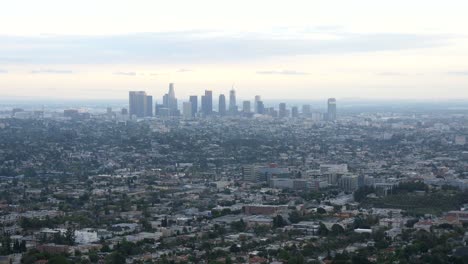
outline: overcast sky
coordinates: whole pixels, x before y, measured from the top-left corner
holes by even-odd
[[[145,90],[159,99],[167,89],[169,82],[174,82],[177,96],[182,99],[191,94],[202,94],[205,89],[213,90],[215,94],[226,93],[234,85],[240,98],[251,98],[257,93],[268,99],[318,99],[330,97],[345,98],[413,99],[468,98],[468,0],[437,1],[433,0],[352,0],[303,0],[248,0],[225,1],[221,0],[173,0],[169,1],[151,0],[83,0],[77,1],[55,0],[1,1],[0,16],[0,97],[88,98],[126,98],[129,90]]]

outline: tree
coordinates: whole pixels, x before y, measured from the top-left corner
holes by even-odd
[[[304,264],[305,262],[304,257],[300,254],[295,254],[289,258],[288,263],[289,264]]]
[[[20,244],[20,252],[26,252],[27,248],[26,247],[26,241],[24,240],[22,240]]]
[[[215,224],[214,229],[214,230],[218,236],[222,236],[226,233],[226,229],[223,226]]]
[[[238,232],[243,232],[245,231],[247,226],[246,225],[244,221],[243,220],[243,219],[238,220],[240,221],[232,222],[231,224],[231,228]]]
[[[352,264],[369,264],[372,263],[368,260],[366,256],[362,254],[357,254],[359,255],[354,255],[351,259]]]
[[[65,256],[61,255],[56,255],[52,257],[51,257],[48,262],[48,264],[68,264],[70,263]]]
[[[344,228],[342,226],[338,224],[334,224],[331,229],[332,233],[332,234],[337,235],[344,233]]]
[[[364,200],[367,196],[367,195],[375,192],[375,188],[371,186],[364,186],[360,187],[355,191],[353,195],[356,202],[360,202]]]
[[[104,244],[101,249],[101,252],[110,252],[111,250],[109,246],[110,245]]]
[[[18,240],[15,240],[13,244],[13,252],[18,253],[20,252],[20,244]]]
[[[313,244],[306,244],[302,249],[302,254],[305,256],[309,257],[314,256],[314,255],[316,251],[316,249]]]
[[[72,227],[68,227],[70,228],[67,228],[65,235],[65,242],[69,245],[74,245],[75,243],[75,231]]]
[[[99,258],[97,252],[93,251],[92,250],[89,254],[89,260],[93,263],[94,263],[98,262]]]
[[[254,228],[254,233],[257,235],[265,235],[270,229],[270,227],[263,225],[256,225]]]
[[[302,218],[300,214],[297,210],[292,211],[289,215],[289,219],[291,223],[296,223],[300,222]]]
[[[324,236],[328,235],[329,231],[325,225],[321,222],[320,222],[319,226],[318,233],[320,236]]]
[[[230,252],[235,253],[236,253],[240,252],[240,247],[236,244],[232,244],[230,247]]]
[[[273,218],[273,227],[276,228],[284,227],[286,224],[286,223],[282,216],[280,215],[278,215]]]
[[[166,216],[162,221],[161,219],[161,226],[163,227],[167,227],[168,225],[168,220]]]
[[[323,208],[319,207],[318,209],[317,207],[317,213],[320,214],[326,214],[326,210]]]
[[[105,258],[105,264],[126,264],[126,259],[124,255],[122,253],[118,252],[113,252]]]
[[[7,255],[12,253],[11,243],[11,239],[9,235],[5,235],[1,241],[2,242],[2,246],[0,251],[1,255]]]

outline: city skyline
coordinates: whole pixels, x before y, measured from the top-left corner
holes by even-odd
[[[383,1],[301,0],[282,1],[260,0],[171,0],[80,0],[20,0],[1,3],[0,17],[0,264],[123,264],[127,263],[164,264],[293,264],[468,263],[468,29],[468,1],[404,0]]]
[[[465,1],[452,1],[448,4],[437,1],[394,1],[385,3],[363,0],[346,3],[339,1],[295,1],[291,3],[274,3],[263,1],[238,1],[224,4],[207,0],[190,3],[179,1],[164,2],[142,1],[137,5],[129,1],[110,1],[70,3],[54,0],[41,1],[11,2],[4,5],[0,13],[0,97],[89,98],[125,99],[125,91],[155,89],[148,92],[156,94],[165,89],[166,83],[177,81],[180,95],[185,97],[201,89],[208,89],[217,94],[234,83],[239,94],[262,94],[271,99],[330,98],[431,99],[468,98],[468,35],[465,26],[468,22],[464,12],[468,6]]]
[[[149,117],[158,117],[162,118],[173,117],[187,119],[191,119],[199,117],[206,117],[217,116],[221,117],[228,116],[246,117],[251,118],[255,115],[265,115],[273,117],[286,118],[298,118],[300,117],[311,118],[315,120],[333,121],[337,121],[337,102],[336,98],[328,98],[327,103],[327,110],[323,113],[315,110],[311,111],[311,104],[303,103],[300,111],[297,103],[290,106],[285,102],[280,102],[277,108],[274,104],[270,104],[266,107],[259,94],[253,98],[254,106],[253,110],[251,107],[252,100],[241,100],[238,105],[236,95],[236,91],[233,86],[229,91],[229,106],[226,105],[226,98],[223,93],[219,94],[217,104],[213,99],[213,91],[209,90],[205,90],[204,94],[200,96],[200,104],[198,104],[198,95],[191,95],[185,100],[178,100],[175,94],[175,87],[174,83],[169,83],[168,93],[165,93],[162,97],[162,103],[158,103],[157,100],[153,103],[153,96],[148,94],[144,91],[129,91],[128,102],[129,113],[128,117],[131,119],[139,119]],[[112,112],[112,108],[107,107],[107,113]],[[122,108],[122,113],[127,112],[127,108]]]

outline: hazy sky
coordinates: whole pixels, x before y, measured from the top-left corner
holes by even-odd
[[[24,96],[54,98],[127,98],[127,90],[145,90],[159,100],[170,82],[174,82],[177,96],[182,99],[191,94],[202,94],[204,89],[212,89],[215,94],[227,92],[234,83],[239,97],[249,98],[257,94],[269,99],[316,99],[329,97],[346,98],[417,98],[421,99],[456,98],[468,98],[468,0],[391,0],[326,0],[322,1],[242,0],[231,1],[215,0],[173,0],[169,1],[151,0],[82,0],[78,1],[58,0],[0,1],[0,97]]]

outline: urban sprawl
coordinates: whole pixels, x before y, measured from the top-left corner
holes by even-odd
[[[212,90],[200,97],[192,96],[180,104],[176,98],[174,84],[170,85],[160,104],[153,102],[153,97],[142,91],[129,91],[129,104],[117,110],[87,112],[77,109],[53,110],[3,109],[0,115],[0,263],[273,263],[277,264],[330,263],[468,263],[468,111],[461,109],[436,109],[372,111],[347,111],[338,107],[334,97],[324,103],[324,112],[307,104],[297,106],[281,103],[276,107],[267,106],[259,95],[238,105],[234,89],[230,90],[228,101],[222,93],[214,105]]]

